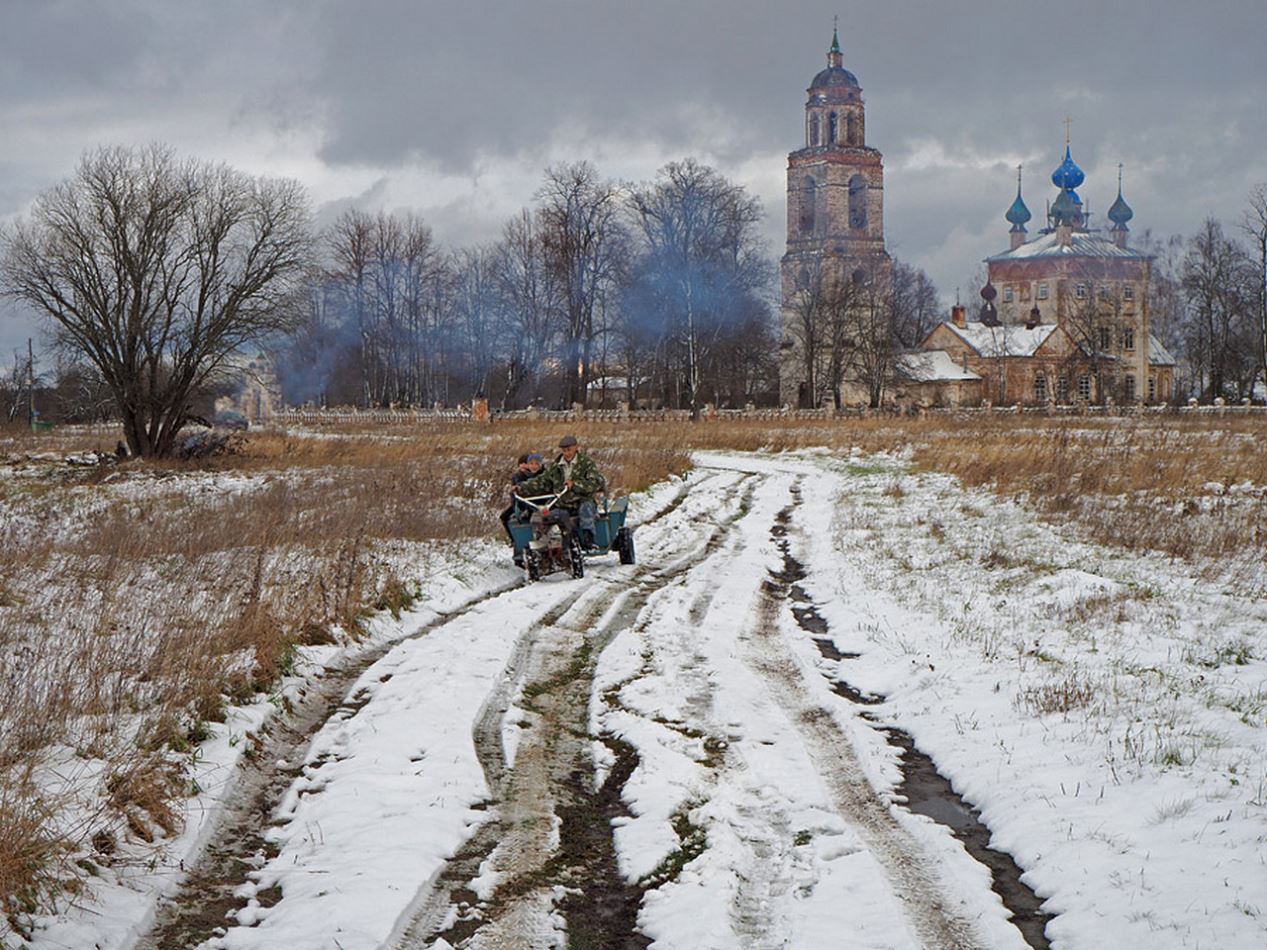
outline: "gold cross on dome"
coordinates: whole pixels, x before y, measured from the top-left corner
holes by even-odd
[[[1070,142],[1070,132],[1071,126],[1073,121],[1071,116],[1066,116],[1064,123],[1066,126],[1066,144],[1068,145]]]

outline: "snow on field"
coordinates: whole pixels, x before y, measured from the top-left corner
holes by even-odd
[[[1013,854],[1055,918],[1047,928],[1054,947],[1246,947],[1267,945],[1267,734],[1267,604],[1234,596],[1198,576],[1195,567],[1157,557],[1128,555],[1080,542],[985,492],[966,492],[951,478],[930,474],[910,475],[899,463],[856,459],[823,463],[824,472],[804,485],[807,503],[799,514],[808,587],[829,621],[837,648],[862,653],[839,671],[853,686],[888,696],[879,714],[908,731],[968,800],[979,807],[997,846]]]
[[[988,825],[994,847],[1010,852],[1052,916],[1046,935],[1057,950],[1113,948],[1247,948],[1267,945],[1267,606],[1203,576],[1202,566],[1107,550],[1038,520],[1031,510],[891,458],[806,452],[779,456],[703,453],[685,487],[670,483],[635,501],[640,568],[597,563],[583,581],[557,577],[487,596],[445,621],[437,613],[513,580],[502,549],[487,548],[457,584],[433,568],[423,580],[427,608],[377,625],[375,635],[396,644],[362,674],[339,712],[318,731],[268,836],[277,849],[242,880],[242,907],[209,948],[447,946],[409,942],[410,926],[455,852],[498,812],[489,756],[513,770],[518,737],[530,724],[523,695],[525,657],[565,634],[601,639],[587,717],[597,782],[614,770],[620,744],[638,757],[621,795],[628,814],[612,823],[619,874],[643,892],[636,923],[655,948],[1025,947],[986,871],[943,826],[902,806],[902,762],[881,728],[906,732]],[[191,858],[229,780],[191,800],[191,824],[156,871],[102,884],[88,904],[48,925],[32,946],[129,947],[181,857]],[[547,892],[535,911],[532,946],[563,945],[565,922]],[[822,622],[828,656],[793,615],[793,582]],[[504,882],[489,859],[470,887],[487,898]],[[226,735],[216,736],[206,758],[223,776],[232,770]]]

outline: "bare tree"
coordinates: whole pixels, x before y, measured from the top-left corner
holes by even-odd
[[[73,177],[39,196],[29,217],[3,238],[0,278],[9,294],[34,306],[55,321],[61,339],[95,366],[113,394],[132,453],[145,456],[170,455],[178,432],[189,418],[191,400],[244,345],[293,326],[299,312],[296,302],[310,263],[309,215],[304,191],[294,181],[253,178],[225,166],[177,158],[169,148],[157,145],[141,149],[105,148],[86,154]]]
[[[939,321],[941,308],[937,288],[927,273],[918,267],[894,259],[892,266],[888,301],[892,331],[899,345],[905,348],[917,347]]]
[[[1261,373],[1264,386],[1267,390],[1267,183],[1257,185],[1250,193],[1248,208],[1244,216],[1243,229],[1250,238],[1253,256],[1254,274],[1251,292],[1257,324],[1256,341],[1258,348],[1258,369]]]
[[[594,311],[603,286],[619,277],[625,235],[619,219],[620,192],[615,183],[601,179],[593,165],[585,161],[547,168],[544,184],[538,193],[541,236],[552,273],[561,285],[564,305],[563,360],[567,375],[565,398],[571,404],[585,401],[594,335]]]
[[[1188,317],[1186,337],[1188,357],[1198,365],[1202,393],[1209,398],[1235,394],[1241,397],[1246,396],[1258,366],[1255,325],[1252,315],[1253,276],[1249,258],[1244,249],[1226,236],[1220,222],[1209,218],[1199,232],[1190,239],[1183,265],[1183,283]]]
[[[757,230],[763,214],[758,200],[711,168],[690,158],[664,166],[653,183],[634,189],[629,199],[648,261],[643,274],[655,282],[668,317],[675,322],[684,358],[686,401],[694,413],[698,411],[705,367],[712,347],[720,335],[743,310],[746,298],[760,291],[768,279],[768,267],[760,251]]]
[[[522,387],[541,371],[552,348],[553,337],[565,304],[561,283],[548,265],[540,226],[530,211],[525,210],[505,224],[498,252],[497,272],[506,315],[506,378],[503,405],[514,402]]]

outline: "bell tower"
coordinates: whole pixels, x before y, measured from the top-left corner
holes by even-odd
[[[787,202],[787,246],[781,265],[783,324],[780,393],[782,403],[794,406],[815,406],[826,396],[814,379],[795,326],[795,313],[812,284],[849,281],[887,287],[892,264],[885,248],[883,217],[883,169],[881,152],[866,145],[865,112],[862,90],[855,75],[844,67],[838,32],[835,28],[825,68],[815,75],[806,93],[804,145],[788,155]]]

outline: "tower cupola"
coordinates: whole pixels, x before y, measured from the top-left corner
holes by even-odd
[[[1124,247],[1128,230],[1127,224],[1133,217],[1133,211],[1125,201],[1122,195],[1122,167],[1119,163],[1118,193],[1115,201],[1108,211],[1107,216],[1113,223],[1112,233],[1115,243]]]
[[[1007,221],[1012,224],[1011,232],[1011,245],[1013,249],[1024,243],[1027,231],[1025,225],[1031,220],[1032,216],[1022,197],[1022,166],[1017,165],[1017,193],[1014,201],[1005,215]]]

